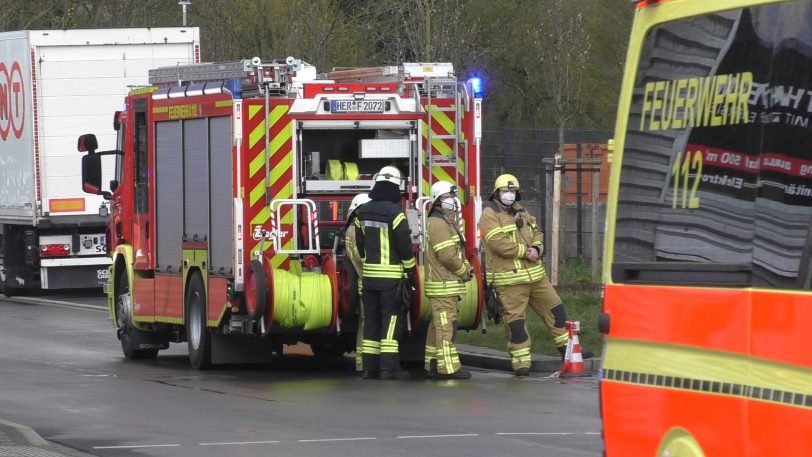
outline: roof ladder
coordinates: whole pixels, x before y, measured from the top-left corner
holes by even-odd
[[[456,78],[426,78],[425,87],[427,98],[428,125],[427,130],[427,155],[429,172],[428,181],[430,187],[434,182],[433,171],[434,167],[453,167],[455,184],[460,182],[458,160],[461,126],[459,106],[461,106],[461,95],[457,87]],[[453,132],[449,134],[433,134],[434,113],[453,113],[454,123]],[[450,156],[433,154],[432,142],[436,139],[443,141],[452,139],[453,143]],[[437,94],[452,91],[454,98],[454,106],[446,107],[435,106],[433,102]]]

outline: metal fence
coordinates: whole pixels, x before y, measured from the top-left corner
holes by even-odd
[[[507,129],[503,131],[484,131],[482,142],[482,179],[483,199],[491,192],[495,178],[503,173],[510,173],[516,176],[521,185],[522,203],[537,219],[542,226],[548,226],[548,181],[553,180],[548,166],[542,160],[552,159],[559,147],[558,129]],[[573,165],[564,168],[563,185],[566,195],[561,198],[567,208],[562,220],[561,247],[561,257],[564,261],[579,255],[586,259],[591,259],[592,211],[591,199],[583,197],[591,192],[584,187],[589,183],[593,169]],[[579,159],[591,157],[595,145],[605,145],[613,132],[609,130],[566,130],[564,140],[571,158]],[[603,189],[608,181],[608,165],[603,165],[600,179]],[[603,232],[605,209],[602,203],[599,209],[600,219],[599,228]],[[545,245],[549,246],[549,227],[546,236]],[[605,195],[601,195],[601,202],[605,202]],[[600,247],[604,238],[601,232]]]

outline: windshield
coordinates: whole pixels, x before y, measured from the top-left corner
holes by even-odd
[[[749,284],[762,287],[808,288],[812,241],[809,228],[812,217],[812,125],[812,37],[792,32],[812,20],[812,11],[807,1],[747,8],[667,23],[653,28],[646,38],[639,63],[624,144],[615,231],[614,263],[686,263],[711,265],[736,264],[753,273]]]

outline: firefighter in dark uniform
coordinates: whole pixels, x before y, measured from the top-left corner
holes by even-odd
[[[425,294],[431,306],[432,318],[427,334],[426,344],[425,367],[429,378],[438,379],[468,379],[472,376],[469,371],[462,369],[454,342],[457,330],[458,303],[467,293],[465,282],[472,278],[472,268],[465,258],[461,234],[457,226],[457,203],[454,186],[448,182],[440,181],[433,184],[430,191],[432,206],[428,219],[426,231],[427,240],[425,252]]]
[[[519,183],[514,175],[504,174],[496,178],[492,195],[484,206],[479,222],[479,227],[485,248],[487,279],[495,288],[504,322],[513,369],[517,376],[527,376],[531,367],[531,341],[526,326],[526,312],[528,305],[542,318],[562,356],[566,349],[568,334],[565,328],[566,314],[564,305],[548,279],[540,259],[543,249],[543,236],[534,219],[517,201],[521,199],[519,192]],[[584,350],[585,358],[592,355]]]
[[[405,275],[412,290],[417,290],[416,264],[411,246],[411,235],[407,220],[402,211],[400,187],[402,180],[400,171],[392,166],[386,166],[375,176],[375,183],[369,195],[371,200],[356,210],[356,226],[361,230],[356,230],[357,248],[364,259],[363,276],[364,338],[362,343],[363,379],[405,379],[409,377],[409,373],[400,369],[399,342],[405,328],[405,310],[400,290]]]
[[[355,196],[352,200],[348,208],[348,216],[345,235],[346,256],[350,261],[357,275],[358,281],[357,287],[359,298],[362,294],[363,260],[357,247],[356,240],[356,226],[355,224],[356,216],[355,212],[360,206],[370,201],[370,198],[366,192]],[[359,310],[356,346],[356,371],[360,373],[362,370],[362,352],[363,330],[363,306]]]

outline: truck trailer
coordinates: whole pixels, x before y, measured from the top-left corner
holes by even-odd
[[[146,85],[150,68],[199,62],[199,29],[189,28],[141,28],[74,30],[26,30],[0,33],[0,289],[6,295],[24,294],[34,289],[53,289],[101,287],[107,278],[110,259],[107,253],[110,237],[106,230],[110,208],[101,195],[90,195],[80,191],[81,168],[75,159],[75,131],[80,128],[103,132],[98,141],[105,147],[115,148],[116,136],[114,132],[107,133],[112,122],[110,113],[120,108],[123,98],[131,88]],[[117,186],[121,177],[105,174],[105,193]],[[110,157],[108,170],[112,171],[114,158]]]

